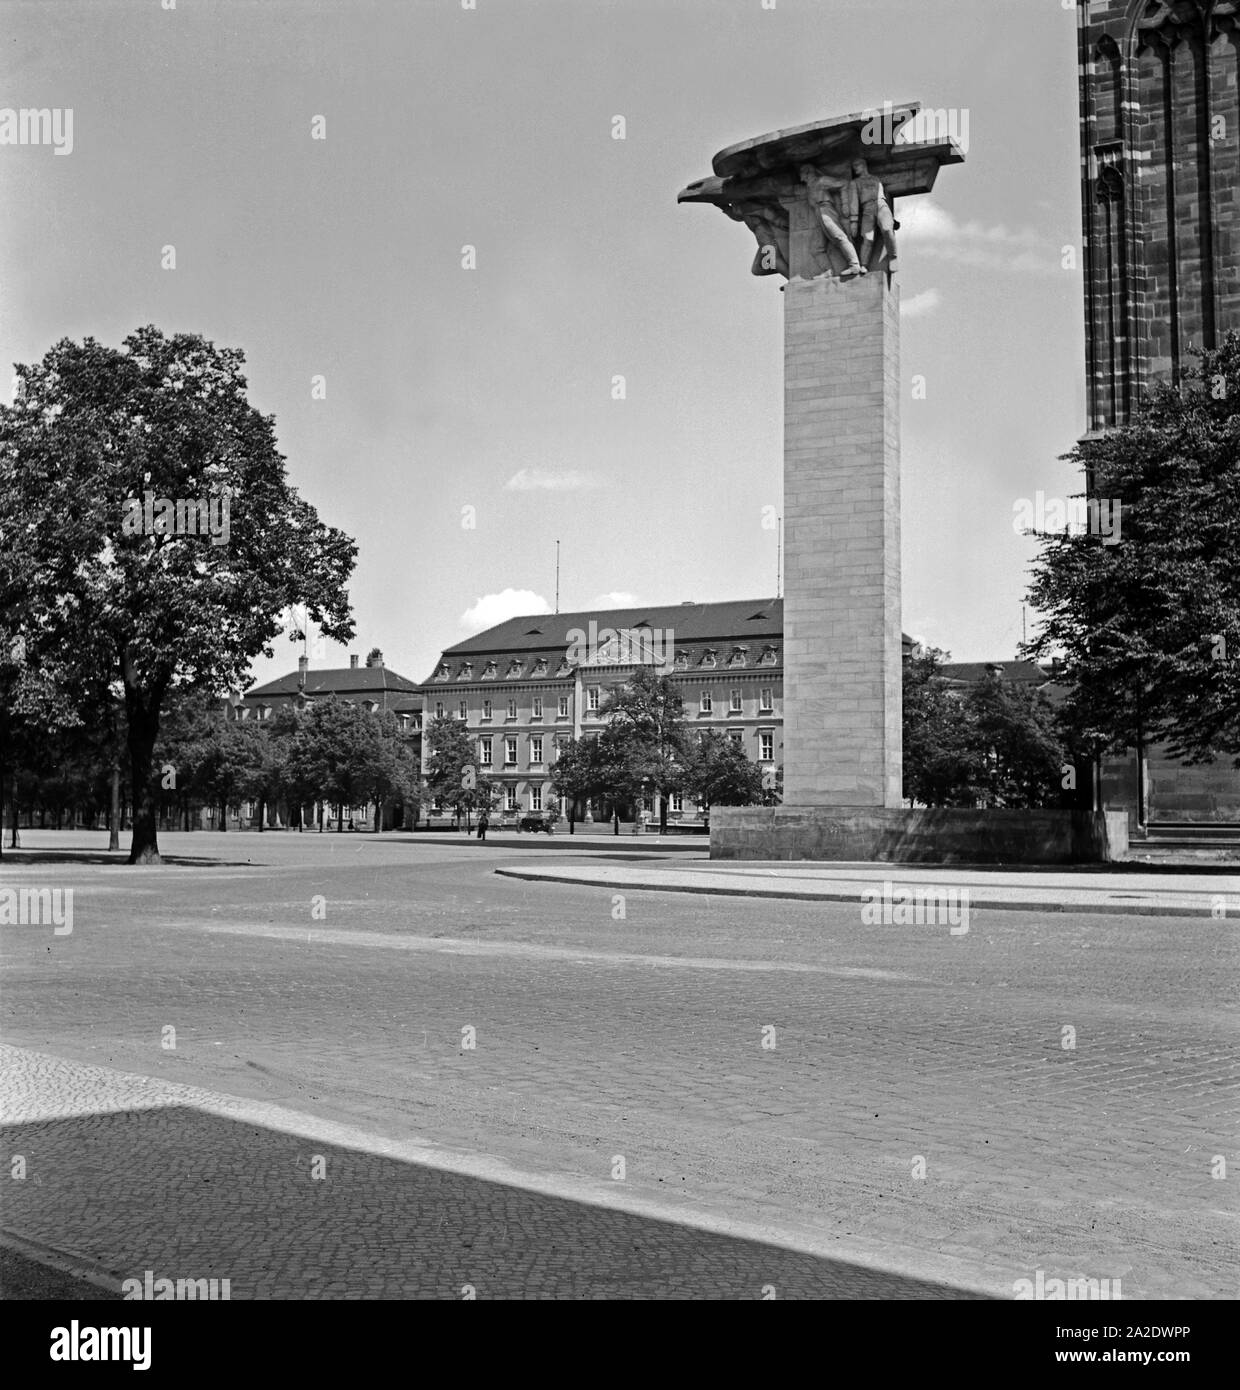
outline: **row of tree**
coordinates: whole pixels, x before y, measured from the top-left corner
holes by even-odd
[[[294,827],[301,824],[307,808],[335,807],[339,816],[348,808],[371,805],[379,829],[393,807],[417,806],[422,796],[416,742],[390,713],[374,713],[333,699],[277,709],[269,721],[236,720],[223,700],[200,693],[176,695],[168,700],[153,756],[157,820],[190,828],[203,808],[213,808],[219,830],[226,829],[229,811],[246,802],[255,805],[260,830],[279,806]],[[104,818],[115,833],[131,798],[121,795],[119,768],[124,732],[72,724],[50,732],[37,742],[37,755],[20,759],[9,773],[8,800],[15,810],[59,828],[65,821],[92,825]]]

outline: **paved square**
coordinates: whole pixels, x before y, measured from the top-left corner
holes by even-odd
[[[3,927],[4,1115],[8,1163],[21,1154],[26,1175],[5,1185],[4,1228],[115,1277],[230,1278],[233,1297],[483,1297],[865,1297],[1010,1296],[1018,1278],[1121,1278],[1124,1298],[1236,1296],[1236,924],[1197,919],[976,911],[967,937],[937,927],[864,927],[858,905],[631,893],[497,878],[514,849],[407,836],[168,836],[175,863],[157,870],[45,860],[0,869],[2,884],[74,888],[73,934],[32,925]],[[560,849],[529,853],[540,864],[582,859]]]

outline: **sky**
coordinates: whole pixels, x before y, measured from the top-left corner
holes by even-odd
[[[0,108],[72,109],[72,151],[0,144],[0,400],[13,399],[7,363],[36,361],[62,336],[115,343],[146,322],[244,350],[252,403],[273,416],[292,485],[361,548],[350,590],[358,636],[345,647],[319,642],[311,666],[336,667],[378,645],[389,667],[420,682],[443,648],[515,613],[554,611],[557,538],[560,542],[560,610],[765,597],[775,593],[782,464],[782,301],[777,278],[752,278],[753,235],[712,208],[675,203],[726,145],[780,128],[907,100],[954,113],[967,163],[942,170],[933,194],[901,201],[903,629],[967,661],[1014,657],[1034,544],[1012,525],[1020,501],[1079,493],[1079,474],[1060,458],[1086,429],[1074,10],[1052,0],[482,0],[128,0],[0,0]],[[262,681],[294,667],[301,648],[284,638],[252,670]]]

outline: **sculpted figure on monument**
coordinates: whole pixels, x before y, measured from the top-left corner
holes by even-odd
[[[786,277],[790,276],[788,255],[789,239],[789,215],[780,203],[772,202],[743,202],[723,208],[729,216],[744,222],[754,234],[759,248],[752,265],[751,273],[758,276],[778,273]]]
[[[894,273],[897,268],[897,248],[894,234],[897,226],[881,180],[870,173],[866,159],[856,159],[852,165],[852,178],[844,191],[845,211],[852,236],[856,244],[861,264],[868,268],[872,261],[876,229],[881,232],[888,257],[887,269]]]
[[[828,243],[839,251],[847,263],[839,278],[847,279],[866,274],[866,268],[860,263],[855,246],[844,225],[844,210],[838,195],[852,182],[848,175],[836,176],[822,173],[811,164],[800,165],[800,177],[806,188],[806,195],[817,216]]]

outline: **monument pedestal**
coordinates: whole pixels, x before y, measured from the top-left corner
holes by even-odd
[[[916,863],[1009,865],[1111,862],[1123,859],[1128,846],[1126,813],[1106,812],[820,807],[786,806],[763,808],[711,808],[710,859],[911,862]]]

